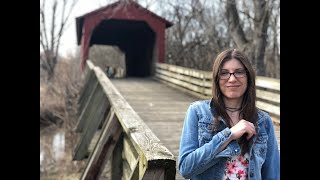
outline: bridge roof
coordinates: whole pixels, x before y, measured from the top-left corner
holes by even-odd
[[[81,41],[82,31],[84,23],[84,19],[91,16],[102,13],[104,14],[104,19],[115,19],[114,15],[113,17],[115,11],[120,10],[124,10],[132,8],[136,9],[142,13],[153,18],[156,21],[164,23],[166,28],[170,27],[174,24],[148,10],[132,0],[126,1],[125,1],[120,0],[116,2],[100,8],[90,12],[78,17],[76,17],[76,24],[77,40],[77,44],[80,45]],[[138,18],[131,14],[131,16],[125,15],[123,16],[127,16],[124,20],[133,20],[131,21],[137,20],[141,20],[139,19],[135,19]]]

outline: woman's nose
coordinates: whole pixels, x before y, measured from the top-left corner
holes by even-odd
[[[230,76],[228,80],[229,81],[235,81],[236,79],[235,75],[234,74],[230,74]]]

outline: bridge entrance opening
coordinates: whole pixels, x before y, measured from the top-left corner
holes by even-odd
[[[109,78],[124,78],[126,73],[125,57],[124,52],[121,51],[118,46],[100,45],[94,45],[90,48],[89,53],[89,58],[95,66],[97,66],[101,68],[106,74]]]
[[[144,77],[149,76],[153,73],[153,69],[152,64],[154,63],[155,59],[156,52],[155,47],[155,42],[156,36],[154,32],[147,23],[143,21],[131,20],[118,20],[110,19],[108,20],[103,20],[93,31],[90,42],[90,45],[96,44],[99,45],[109,45],[118,46],[121,51],[125,54],[125,61],[126,77]]]

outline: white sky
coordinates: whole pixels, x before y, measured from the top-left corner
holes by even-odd
[[[67,52],[75,53],[77,46],[76,31],[75,18],[82,15],[92,11],[96,9],[106,5],[105,1],[101,0],[79,0],[72,12],[68,21],[68,26],[63,35],[61,38],[61,42],[59,52],[62,56],[66,56]]]

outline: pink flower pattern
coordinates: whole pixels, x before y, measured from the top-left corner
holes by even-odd
[[[248,178],[248,170],[249,156],[247,152],[244,156],[238,155],[240,156],[232,156],[227,162],[224,175],[223,180],[247,180]]]

